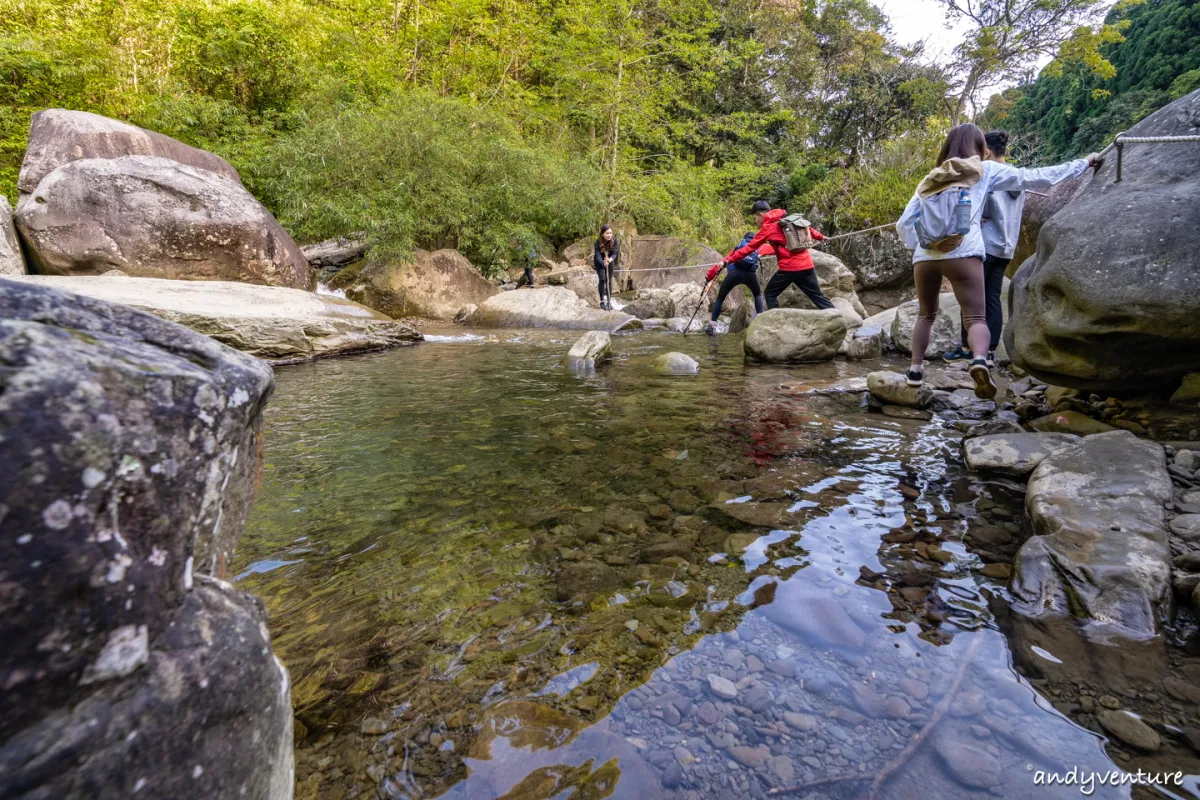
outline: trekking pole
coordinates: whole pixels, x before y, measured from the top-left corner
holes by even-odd
[[[702,295],[696,307],[683,332],[684,337],[690,331],[690,327],[702,305],[703,305],[710,287],[717,276],[714,276],[714,278],[706,282]],[[721,270],[718,270],[718,277],[719,275]]]

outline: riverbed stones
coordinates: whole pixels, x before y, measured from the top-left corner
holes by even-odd
[[[369,259],[358,266],[343,270],[330,281],[330,288],[343,288],[348,299],[365,305],[393,318],[412,317],[440,320],[452,320],[463,306],[470,304],[478,305],[501,291],[456,250],[443,249],[430,252],[418,249],[407,259],[400,262]]]
[[[637,318],[621,312],[595,309],[568,288],[551,286],[529,290],[502,292],[483,301],[467,321],[468,326],[480,328],[524,327],[533,328],[555,328],[581,330],[599,330],[611,333],[627,326]]]
[[[1106,732],[1118,739],[1122,743],[1144,752],[1151,753],[1158,751],[1161,746],[1161,738],[1157,732],[1140,719],[1129,712],[1121,710],[1101,710],[1096,715],[1097,719]]]
[[[186,280],[225,280],[311,290],[316,287],[315,275],[304,256],[273,216],[239,183],[216,173],[160,157],[135,155],[116,158],[69,161],[49,172],[29,194],[23,194],[16,207],[16,224],[28,248],[30,272],[54,275],[98,275],[116,267],[131,276]]]
[[[293,289],[219,281],[183,281],[122,277],[83,277],[27,276],[13,279],[24,284],[62,290],[87,297],[132,306],[200,332],[234,348],[272,362],[283,363],[410,345],[423,340],[420,331],[410,325],[396,321],[363,306],[340,298]]]
[[[926,407],[932,402],[933,396],[932,391],[924,385],[916,386],[908,385],[905,376],[898,373],[887,371],[876,371],[867,375],[867,389],[879,404],[919,409]]]
[[[713,674],[709,674],[706,679],[708,683],[708,687],[710,692],[722,700],[732,700],[736,698],[738,693],[736,687],[733,682],[719,675]]]
[[[1200,331],[1194,323],[1200,313],[1200,272],[1194,268],[1194,241],[1177,234],[1200,215],[1200,148],[1137,144],[1126,148],[1122,183],[1116,184],[1116,157],[1108,158],[1088,185],[1042,227],[1036,257],[1024,263],[1015,275],[1012,299],[1013,323],[1005,332],[1006,347],[1017,365],[1046,382],[1093,391],[1159,388],[1170,392],[1187,373],[1200,371]],[[1126,131],[1132,137],[1200,134],[1200,91],[1194,91],[1157,111]],[[1129,230],[1140,231],[1137,237],[1126,236]]]
[[[814,310],[778,308],[766,311],[755,318],[747,330],[744,343],[747,360],[780,363],[795,363],[830,360],[836,355],[846,335],[847,329],[843,317],[836,309]]]
[[[610,334],[602,331],[590,331],[582,336],[571,348],[566,357],[566,363],[569,368],[584,371],[593,370],[597,364],[611,359],[612,355]]]
[[[792,580],[779,583],[774,595],[774,600],[760,609],[769,620],[819,646],[830,646],[853,651],[861,650],[867,641],[865,635],[841,605],[835,599],[824,594],[815,587],[805,585],[800,581]]]
[[[180,326],[133,309],[23,283],[5,282],[0,290],[0,360],[8,369],[0,409],[5,445],[0,452],[0,502],[5,514],[0,543],[9,608],[0,621],[0,670],[9,689],[0,696],[5,732],[0,758],[3,785],[25,796],[119,798],[133,795],[290,798],[292,789],[292,717],[287,673],[271,653],[263,604],[219,579],[224,574],[253,502],[261,459],[262,411],[274,383],[269,366]]]
[[[615,589],[620,585],[620,577],[616,570],[605,564],[593,561],[582,561],[565,564],[558,574],[556,584],[556,598],[561,602],[588,597]]]
[[[26,269],[16,230],[13,224],[13,212],[8,200],[0,194],[0,278],[26,274]]]
[[[1020,549],[1015,563],[1012,585],[1020,613],[1032,618],[1063,617],[1080,618],[1088,632],[1142,641],[1156,637],[1170,601],[1170,557],[1163,504],[1173,496],[1162,447],[1123,430],[1085,437],[1079,443],[1047,455],[1032,473],[1028,486],[1026,505],[1035,533]]]
[[[935,751],[951,775],[965,786],[977,789],[988,789],[998,785],[1001,778],[1001,766],[997,758],[981,747],[966,742],[954,737],[943,734],[935,738]]]
[[[1048,455],[1076,444],[1081,438],[1071,434],[1049,433],[1024,433],[1020,434],[1002,434],[972,437],[963,441],[963,453],[968,468],[977,471],[991,471],[1016,476],[1024,476],[1033,471]]]
[[[660,374],[673,375],[689,375],[699,373],[700,365],[696,360],[685,354],[673,351],[658,356],[653,363],[653,369]]]

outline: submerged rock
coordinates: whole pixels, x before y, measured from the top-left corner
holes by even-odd
[[[611,339],[608,333],[601,331],[592,331],[585,334],[572,346],[566,358],[567,366],[572,369],[588,371],[593,369],[600,362],[611,359]]]
[[[484,277],[457,250],[444,249],[435,251],[416,250],[404,263],[384,262],[369,259],[361,266],[342,271],[330,283],[331,288],[343,288],[348,298],[395,318],[411,316],[439,320],[451,320],[462,307],[469,304],[477,305],[499,293],[499,289]]]
[[[232,347],[269,361],[286,362],[408,345],[423,339],[421,333],[410,325],[394,321],[363,306],[339,298],[293,289],[217,281],[176,281],[144,278],[28,276],[14,279],[22,283],[67,291],[88,297],[132,306],[184,325]]]
[[[769,310],[757,316],[748,328],[744,343],[746,357],[751,360],[784,363],[793,363],[830,360],[836,355],[846,335],[847,329],[843,317],[836,309],[814,310],[777,308]]]
[[[863,649],[866,642],[865,634],[836,600],[826,595],[819,589],[795,579],[778,583],[773,600],[758,610],[777,624],[799,635],[815,646],[831,646],[855,651]]]
[[[206,170],[154,156],[125,156],[118,158],[69,161],[46,175],[32,192],[21,197],[16,208],[16,223],[29,249],[31,272],[64,276],[97,275],[117,267],[131,276],[185,280],[225,280],[312,290],[316,286],[315,274],[301,252],[277,221],[241,184]]]
[[[1057,433],[1018,433],[979,436],[967,439],[963,443],[964,458],[969,469],[980,471],[994,471],[1021,477],[1031,472],[1049,455],[1074,445],[1080,441],[1080,436]]]
[[[700,366],[696,360],[685,354],[677,352],[669,352],[657,357],[653,363],[654,370],[661,373],[677,375],[694,374],[699,372]]]
[[[1023,545],[1015,561],[1012,589],[1019,613],[1030,618],[1067,617],[1078,619],[1090,634],[1145,640],[1155,638],[1170,602],[1170,558],[1163,504],[1173,496],[1162,447],[1123,431],[1088,436],[1075,445],[1050,454],[1035,468],[1028,485],[1026,505],[1036,534]]]
[[[628,325],[636,318],[631,315],[615,311],[605,311],[593,308],[567,287],[550,287],[504,292],[490,297],[479,306],[466,323],[473,327],[543,327],[582,330],[601,330],[612,333]]]
[[[0,278],[26,274],[26,267],[15,228],[13,224],[13,212],[8,200],[0,194]]]
[[[1050,383],[1095,391],[1160,388],[1170,391],[1186,373],[1200,371],[1200,273],[1195,267],[1195,242],[1190,234],[1200,213],[1200,147],[1135,144],[1125,147],[1122,183],[1116,184],[1116,156],[1109,157],[1082,191],[1042,227],[1036,257],[1024,263],[1014,276],[1012,301],[1013,323],[1005,332],[1005,343],[1017,366]],[[1200,134],[1200,91],[1195,91],[1148,116],[1126,132],[1132,137]]]
[[[920,409],[932,403],[933,393],[926,385],[909,386],[904,375],[887,371],[876,371],[867,375],[867,390],[881,404]]]
[[[6,514],[0,538],[6,596],[16,601],[0,619],[0,669],[9,690],[0,695],[5,737],[0,753],[4,787],[29,797],[238,797],[286,798],[292,795],[292,716],[287,672],[271,653],[263,604],[221,581],[253,503],[262,457],[262,412],[274,380],[269,366],[177,325],[126,307],[8,281],[0,292],[0,360],[9,372],[0,399],[0,427],[6,434],[0,457],[0,502]]]

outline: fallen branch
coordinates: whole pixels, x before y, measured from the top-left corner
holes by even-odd
[[[897,757],[884,766],[879,772],[872,775],[848,775],[823,778],[792,786],[775,788],[765,792],[769,796],[778,796],[798,793],[823,786],[837,783],[873,780],[862,800],[870,800],[892,774],[907,762],[929,735],[950,708],[981,641],[980,637],[976,635],[968,647],[958,671],[946,694],[934,708],[927,722]]]
[[[923,727],[910,741],[897,757],[890,762],[880,771],[864,796],[863,800],[871,800],[890,776],[908,761],[916,751],[928,738],[931,733],[949,709],[964,678],[966,672],[983,637],[975,635],[969,646],[957,673],[946,694],[936,706]]]

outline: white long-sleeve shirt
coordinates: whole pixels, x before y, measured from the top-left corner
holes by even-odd
[[[971,228],[958,248],[946,253],[920,248],[915,227],[919,198],[915,192],[895,226],[906,247],[914,251],[913,262],[976,257],[983,258],[987,251],[981,223],[986,196],[991,192],[1023,191],[1027,189],[1048,188],[1061,181],[1083,174],[1089,165],[1086,159],[1078,159],[1064,164],[1034,169],[1023,169],[991,161],[983,161],[983,178],[968,190],[972,208]],[[1019,233],[1020,213],[1019,208],[1015,216],[1015,230]],[[1011,240],[1014,247],[1017,237],[1015,233]],[[1020,201],[1022,208],[1024,200],[1022,193]]]
[[[1024,204],[1026,196],[1025,191],[1009,191],[994,191],[986,198],[986,210],[989,216],[981,222],[986,255],[1004,259],[1012,259],[1019,239]]]

